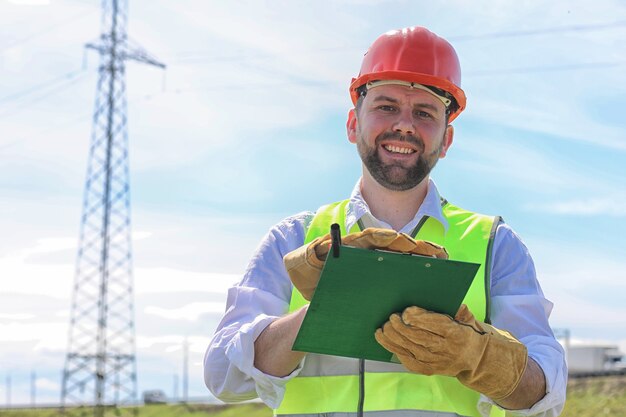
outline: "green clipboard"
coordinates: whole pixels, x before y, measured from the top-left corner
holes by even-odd
[[[480,265],[478,264],[383,251],[341,246],[339,258],[329,253],[317,287],[292,349],[307,352],[388,362],[396,362],[392,354],[377,343],[374,337],[375,330],[383,325],[392,313],[401,312],[407,307],[415,305],[425,309],[454,316],[466,294]]]

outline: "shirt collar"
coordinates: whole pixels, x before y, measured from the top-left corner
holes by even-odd
[[[410,234],[424,216],[432,217],[441,223],[446,233],[448,229],[448,223],[443,215],[440,195],[433,180],[429,179],[427,194],[424,199],[414,218],[402,228],[399,232]],[[371,213],[368,206],[361,193],[361,179],[359,179],[356,184],[351,194],[346,215],[346,227],[348,231],[362,218],[365,225],[375,225],[382,228],[393,229],[389,224],[375,218]]]

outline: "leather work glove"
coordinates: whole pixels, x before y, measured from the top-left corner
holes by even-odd
[[[448,315],[431,312],[415,306],[406,308],[402,314],[392,314],[387,322],[375,332],[375,338],[384,348],[396,354],[401,363],[410,371],[426,375],[442,375],[455,377],[463,384],[471,389],[486,395],[496,402],[509,396],[518,385],[525,370],[528,358],[526,347],[509,333],[476,320],[464,303],[453,319]]]
[[[314,240],[307,245],[302,246],[286,255],[283,260],[288,273],[293,284],[298,289],[305,299],[310,301],[317,285],[324,264],[331,246],[332,237],[328,234]],[[447,259],[448,255],[443,247],[427,241],[415,240],[406,234],[387,229],[375,228],[367,228],[360,232],[348,234],[342,238],[342,245],[368,249],[382,249],[396,252],[407,253],[438,258]]]

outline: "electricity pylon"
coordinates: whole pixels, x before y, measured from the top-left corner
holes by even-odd
[[[99,40],[85,46],[100,53],[100,62],[82,215],[73,293],[68,347],[62,381],[61,403],[66,413],[76,406],[94,405],[94,416],[103,416],[105,407],[134,403],[137,399],[137,381],[136,370],[129,181],[126,90],[125,83],[125,61],[134,60],[162,68],[166,67],[129,40],[126,33],[128,0],[103,0],[102,31]]]

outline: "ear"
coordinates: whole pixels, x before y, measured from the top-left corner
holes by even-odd
[[[351,109],[348,114],[348,118],[346,123],[346,127],[348,139],[350,143],[356,143],[357,139],[356,133],[357,125],[357,120],[356,116],[355,109]]]
[[[454,129],[452,125],[448,125],[446,128],[446,131],[444,135],[442,149],[440,153],[439,158],[444,158],[446,155],[447,151],[453,143]]]

